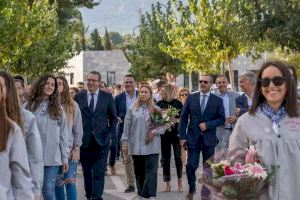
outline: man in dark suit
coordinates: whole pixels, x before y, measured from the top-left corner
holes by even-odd
[[[250,71],[246,71],[240,75],[240,79],[239,84],[240,87],[244,93],[240,96],[236,98],[236,115],[239,116],[240,116],[249,110],[249,109],[252,105],[252,101],[253,93],[255,87],[256,81],[256,74]]]
[[[182,147],[186,143],[188,151],[188,157],[187,161],[186,172],[188,180],[189,188],[189,192],[185,199],[192,200],[193,196],[196,190],[195,185],[196,178],[195,173],[198,167],[199,163],[200,152],[202,152],[203,159],[203,163],[208,159],[214,154],[216,145],[218,144],[218,140],[216,134],[216,127],[220,125],[224,124],[225,118],[223,103],[221,98],[209,92],[212,85],[213,81],[211,76],[207,75],[201,75],[199,80],[200,86],[200,92],[196,92],[188,96],[183,108],[181,116],[180,130],[180,143]],[[209,194],[206,188],[202,188],[201,195],[204,200]]]
[[[122,136],[124,123],[124,119],[126,115],[127,109],[133,104],[137,97],[138,93],[135,89],[135,78],[132,74],[127,74],[124,78],[124,83],[125,91],[121,93],[115,97],[115,102],[117,113],[119,123],[118,124],[118,138],[120,142],[120,140]],[[128,186],[126,190],[125,189],[125,193],[134,192],[135,190],[135,183],[134,176],[133,161],[131,155],[128,155],[128,153],[123,152],[123,160],[125,167],[125,171],[127,178],[127,182]]]
[[[116,129],[117,119],[115,106],[113,96],[109,93],[99,90],[99,85],[101,80],[101,76],[99,72],[93,71],[87,75],[87,90],[84,90],[75,95],[75,100],[78,104],[81,110],[83,126],[83,132],[84,130],[80,152],[81,162],[83,170],[85,191],[86,191],[86,196],[88,200],[102,200],[102,196],[104,188],[105,171],[110,143],[110,138],[116,134]]]

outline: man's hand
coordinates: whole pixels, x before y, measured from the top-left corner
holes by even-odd
[[[237,117],[235,116],[228,116],[230,117],[226,118],[226,123],[234,124],[237,120]]]
[[[180,140],[180,146],[183,148],[186,142],[186,140]]]
[[[41,197],[39,195],[35,195],[34,200],[41,200]]]
[[[206,131],[207,129],[206,123],[201,123],[200,122],[199,127],[201,130],[202,131]]]
[[[235,110],[235,114],[236,116],[240,116],[240,108],[236,108]]]
[[[118,123],[120,123],[118,124],[123,123],[122,119],[119,117],[117,117]]]

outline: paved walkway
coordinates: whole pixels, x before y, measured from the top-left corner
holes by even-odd
[[[117,175],[113,176],[110,174],[110,170],[108,168],[108,174],[105,178],[105,187],[103,196],[104,200],[137,200],[137,193],[131,193],[127,194],[123,192],[127,187],[124,167],[121,161],[117,161],[116,166]],[[158,187],[157,200],[183,200],[188,190],[187,178],[185,172],[183,175],[184,193],[177,192],[177,183],[176,172],[174,167],[174,163],[171,163],[172,168],[171,171],[172,178],[171,185],[171,192],[161,192],[164,188],[162,173],[162,168],[159,168]],[[83,178],[82,174],[81,167],[79,167],[78,172],[78,185],[77,183],[78,191],[78,200],[86,200],[85,195],[83,184]],[[196,200],[200,199],[200,184],[197,183],[197,192],[194,199]]]

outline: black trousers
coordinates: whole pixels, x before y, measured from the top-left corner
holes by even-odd
[[[94,137],[91,142],[91,144],[89,148],[81,148],[80,154],[82,167],[83,171],[84,180],[84,184],[87,200],[93,199],[98,200],[102,200],[103,190],[104,190],[105,172],[107,161],[109,148],[110,144],[108,143],[107,145],[103,146],[99,146],[95,140]]]
[[[182,178],[182,167],[181,149],[179,139],[175,132],[167,132],[163,135],[161,137],[161,144],[162,156],[163,176],[164,182],[169,182],[171,179],[170,167],[171,151],[171,146],[173,146],[174,156],[177,174],[177,177],[178,179]]]
[[[138,195],[145,198],[156,197],[157,187],[157,177],[159,154],[152,154],[150,155],[133,155],[132,157],[134,165],[134,170]]]

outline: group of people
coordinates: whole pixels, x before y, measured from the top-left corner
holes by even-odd
[[[83,170],[85,194],[88,200],[101,200],[104,191],[106,168],[110,168],[112,174],[116,174],[115,162],[121,151],[128,185],[124,192],[137,192],[140,199],[156,199],[159,163],[163,170],[164,192],[171,192],[171,174],[170,170],[171,146],[173,147],[177,178],[177,192],[183,192],[182,174],[186,171],[189,188],[185,199],[192,200],[196,191],[196,175],[201,153],[203,160],[203,169],[209,167],[206,161],[212,157],[218,150],[244,151],[251,145],[255,145],[258,155],[267,166],[278,166],[273,183],[266,192],[261,195],[261,199],[296,199],[300,195],[299,190],[300,182],[297,176],[300,166],[300,129],[299,106],[297,102],[297,77],[294,68],[275,61],[264,63],[258,74],[248,71],[239,75],[239,85],[243,91],[242,95],[229,90],[227,77],[221,74],[215,78],[217,92],[212,92],[213,77],[209,75],[200,75],[199,80],[200,90],[190,94],[187,88],[179,88],[171,81],[157,83],[158,91],[155,95],[150,84],[142,82],[137,89],[134,75],[128,74],[124,77],[123,92],[119,87],[115,94],[103,86],[100,72],[91,71],[86,77],[87,85],[81,82],[78,88],[70,88],[64,76],[43,75],[33,82],[29,91],[25,92],[25,85],[22,76],[13,77],[5,72],[0,72],[0,162],[2,178],[0,182],[0,199],[43,199],[47,200],[58,199],[77,199],[76,182],[76,172],[79,159]],[[173,107],[179,110],[178,122],[167,128],[159,128],[153,129],[149,126],[148,121],[151,109],[165,109]],[[202,185],[201,194],[202,199],[210,199],[210,190]]]

